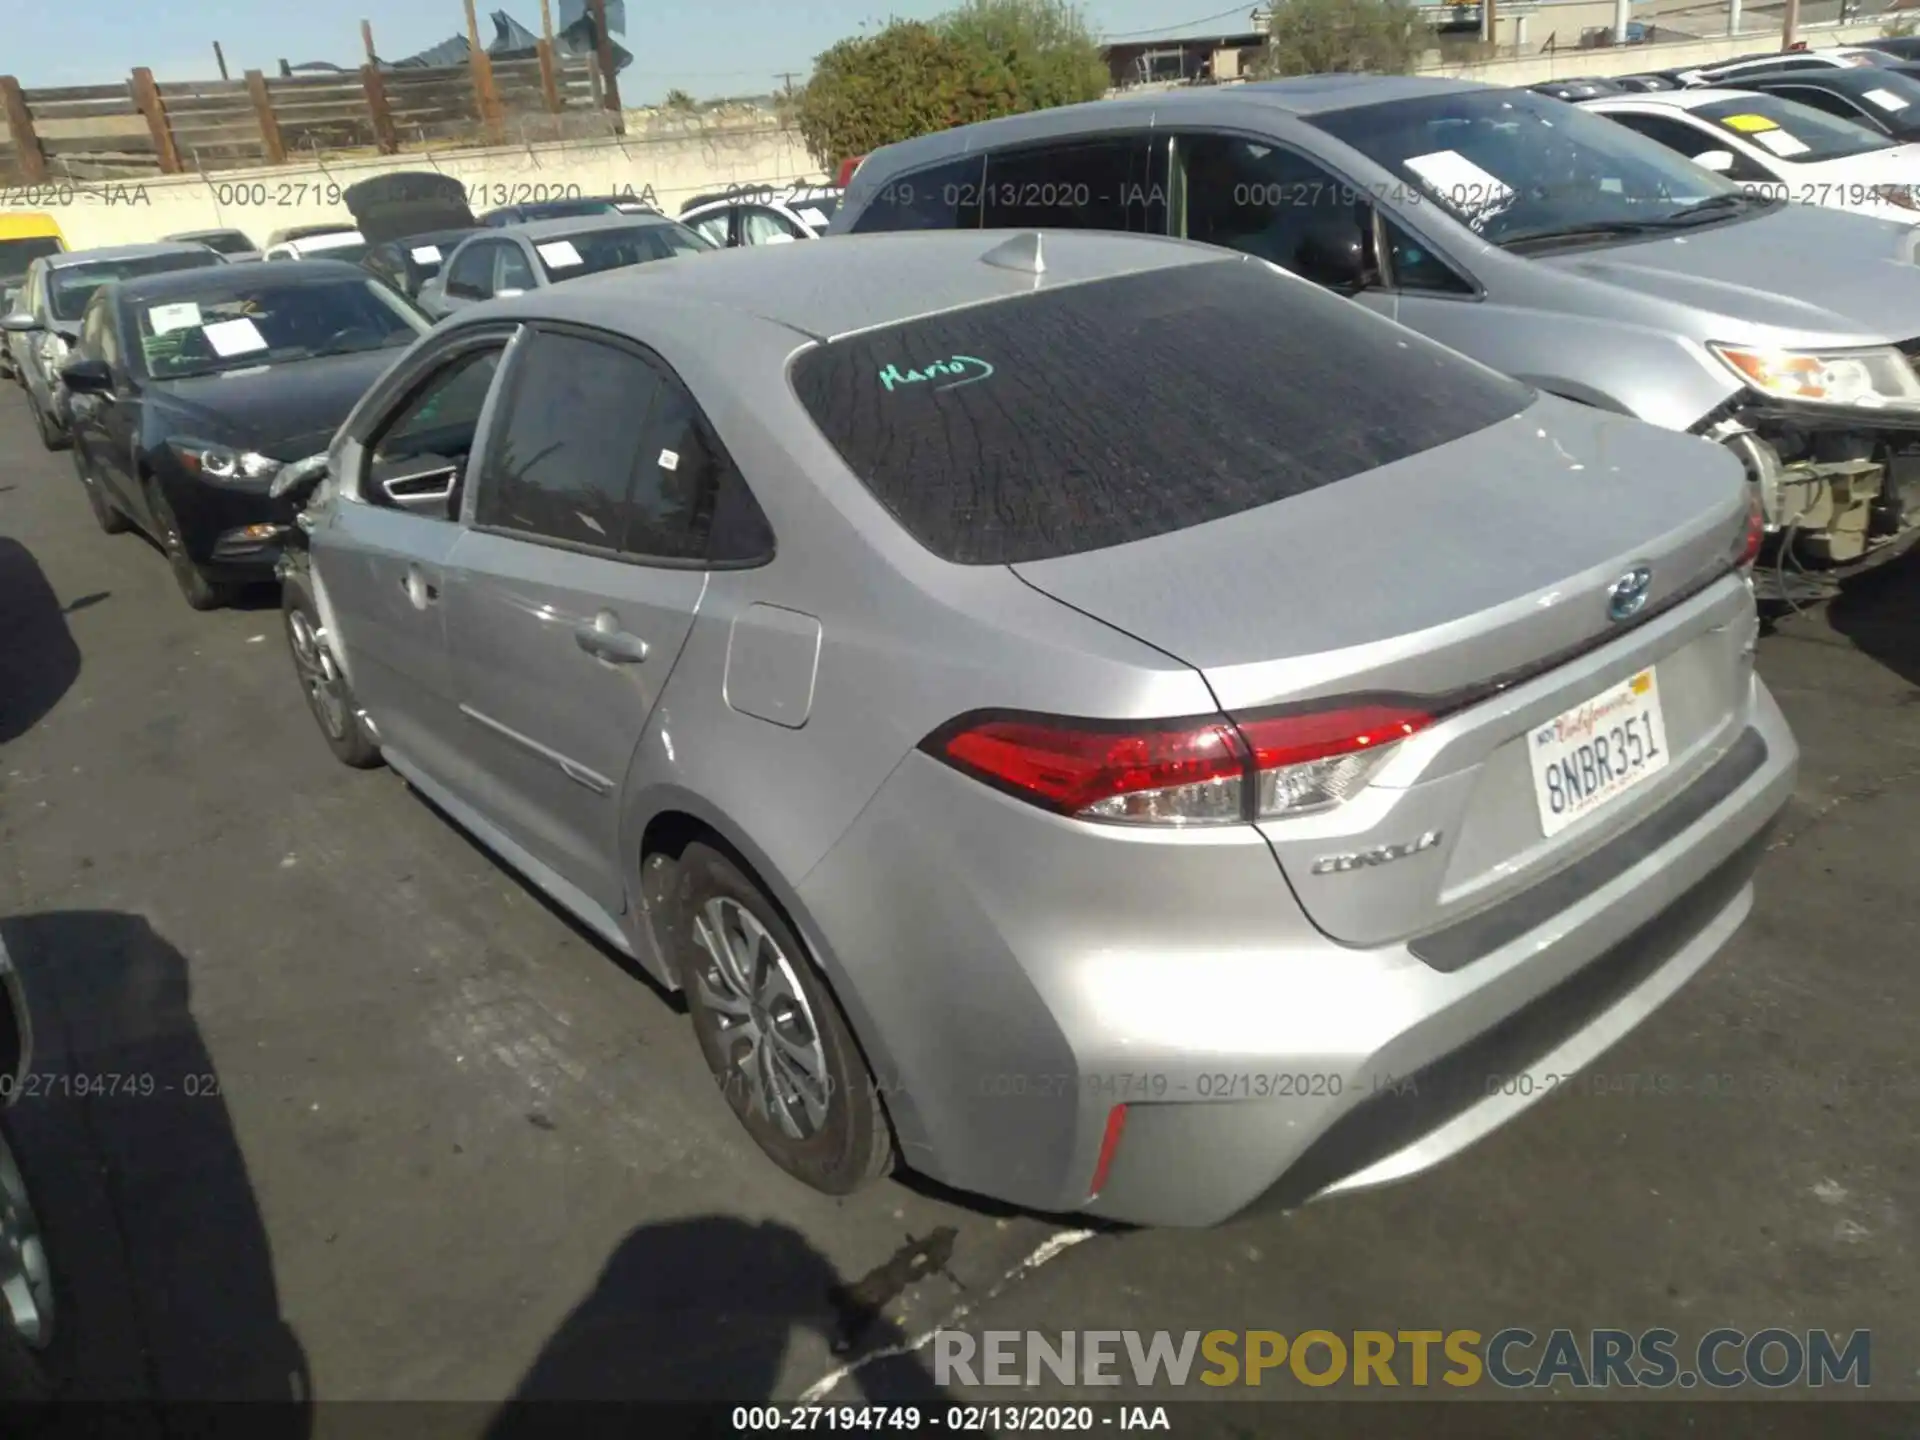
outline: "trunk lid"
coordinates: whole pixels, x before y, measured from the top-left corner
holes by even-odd
[[[1649,811],[1732,737],[1743,695],[1738,615],[1752,611],[1744,586],[1701,587],[1725,571],[1747,508],[1746,483],[1739,463],[1714,444],[1546,397],[1511,419],[1407,459],[1227,519],[1109,549],[1013,566],[1026,583],[1198,668],[1226,712],[1242,719],[1274,705],[1385,693],[1442,698],[1438,722],[1395,748],[1365,790],[1334,810],[1262,825],[1303,905],[1325,932],[1351,944],[1378,944],[1407,938],[1511,892],[1591,849]],[[1530,746],[1541,727],[1652,667],[1668,759],[1632,786],[1550,836],[1537,804]],[[1650,571],[1643,606],[1624,622],[1609,617],[1610,587],[1639,569]],[[1433,831],[1439,838],[1394,861],[1321,870],[1323,861],[1409,844]]]

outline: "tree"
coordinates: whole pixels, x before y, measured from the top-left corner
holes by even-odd
[[[664,101],[664,108],[675,111],[690,112],[697,110],[698,106],[697,102],[691,94],[681,89],[675,88],[669,90]]]
[[[1101,97],[1109,86],[1108,69],[1078,10],[1064,0],[965,0],[961,7],[929,23],[894,21],[874,35],[842,41],[817,58],[813,75],[799,94],[795,108],[798,128],[816,159],[826,166],[888,144],[951,126]]]
[[[985,63],[979,55],[925,23],[894,21],[873,36],[842,40],[818,57],[812,77],[799,94],[795,110],[801,136],[817,159],[827,165],[911,137],[1012,112],[1013,79],[1004,66]]]
[[[1001,60],[1013,76],[1021,111],[1099,100],[1111,85],[1110,72],[1097,43],[1077,8],[1063,0],[969,0],[935,22],[945,34],[980,55]]]
[[[1428,44],[1424,24],[1407,0],[1276,0],[1269,23],[1270,45],[1258,68],[1272,75],[1366,72],[1408,74]]]

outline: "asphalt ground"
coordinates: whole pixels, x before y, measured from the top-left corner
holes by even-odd
[[[840,1202],[807,1192],[767,1163],[736,1126],[675,1003],[540,899],[388,771],[349,772],[324,749],[295,685],[271,593],[213,615],[188,611],[152,545],[95,528],[66,455],[41,450],[16,389],[0,403],[0,925],[28,980],[39,1054],[11,1120],[63,1277],[59,1350],[78,1396],[113,1399],[443,1400],[448,1433],[482,1433],[505,1398],[936,1399],[928,1335],[942,1323],[983,1330],[1528,1330],[1671,1327],[1688,1342],[1714,1326],[1872,1331],[1872,1398],[1919,1400],[1920,1082],[1920,557],[1900,562],[1822,610],[1788,618],[1763,641],[1759,664],[1805,747],[1799,789],[1759,873],[1755,913],[1728,949],[1604,1062],[1633,1089],[1566,1087],[1481,1144],[1414,1182],[1203,1232],[1084,1230],[896,1180]],[[1280,1372],[1233,1390],[1232,1434],[1296,1433],[1312,1402],[1385,1392],[1299,1385]],[[1574,1433],[1650,1434],[1643,1404],[1610,1400]],[[1470,1434],[1535,1433],[1537,1406],[1473,1407]],[[1015,1399],[1167,1399],[1186,1392],[1051,1387]],[[1824,1407],[1819,1434],[1858,1428],[1868,1412]],[[1453,1400],[1513,1394],[1435,1385],[1417,1394]],[[944,1395],[1005,1403],[1010,1391],[952,1386]]]

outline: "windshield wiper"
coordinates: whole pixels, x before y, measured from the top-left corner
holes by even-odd
[[[1743,192],[1735,192],[1711,197],[1688,205],[1656,221],[1646,222],[1654,228],[1682,228],[1756,205],[1771,205],[1779,202],[1773,197],[1764,197]]]
[[[1661,227],[1657,223],[1646,220],[1610,220],[1606,221],[1583,221],[1551,229],[1530,231],[1495,242],[1503,249],[1516,250],[1537,245],[1551,245],[1650,233]]]

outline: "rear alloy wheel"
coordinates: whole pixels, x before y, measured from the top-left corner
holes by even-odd
[[[126,532],[131,527],[128,519],[109,498],[92,472],[83,447],[76,444],[73,450],[74,466],[94,517],[101,530],[109,536]]]
[[[684,940],[680,969],[698,1042],[729,1104],[754,1140],[781,1168],[821,1192],[840,1196],[860,1189],[887,1172],[893,1157],[892,1137],[876,1084],[836,1000],[772,900],[733,861],[708,845],[690,844],[681,861],[679,902]]]
[[[149,484],[149,505],[159,532],[155,538],[159,540],[178,586],[190,607],[198,611],[207,611],[223,607],[232,597],[234,587],[209,580],[188,554],[177,520],[158,485]]]
[[[380,751],[361,720],[349,681],[328,648],[306,577],[297,572],[286,576],[282,586],[282,610],[295,669],[310,709],[330,748],[339,760],[354,768],[373,768],[381,762]]]
[[[4,1131],[0,1129],[0,1400],[41,1404],[54,1398],[55,1385],[44,1357],[54,1339],[56,1315],[55,1296],[44,1239],[22,1171]]]

